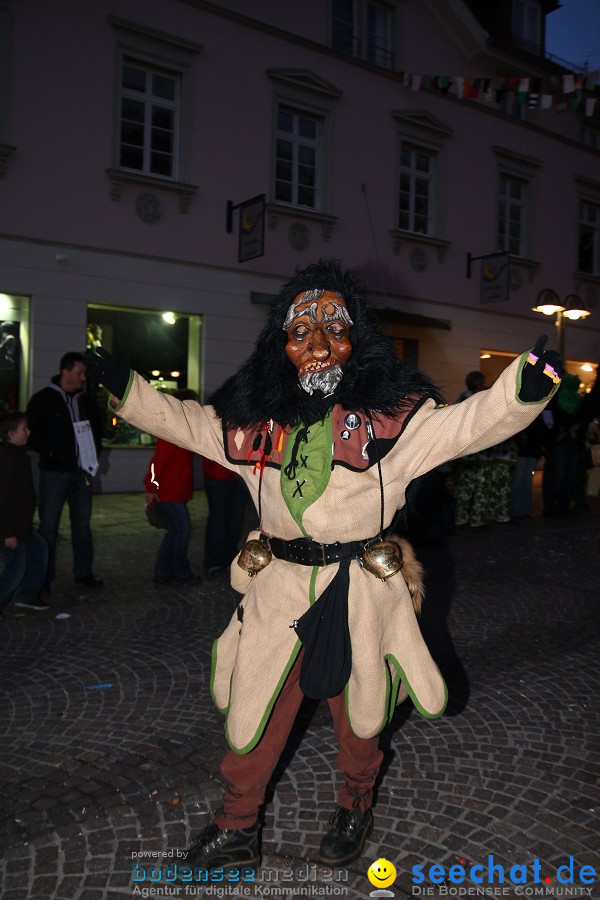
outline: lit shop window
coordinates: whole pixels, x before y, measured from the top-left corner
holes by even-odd
[[[202,317],[167,309],[146,310],[90,304],[87,313],[87,348],[102,347],[116,356],[128,352],[131,367],[157,388],[171,393],[188,388],[200,394]],[[136,447],[153,444],[156,439],[112,415],[107,406],[107,391],[98,385],[89,384],[88,389],[96,397],[103,419],[103,442],[109,447]]]
[[[25,410],[27,405],[27,366],[29,355],[29,298],[0,292],[0,411]]]

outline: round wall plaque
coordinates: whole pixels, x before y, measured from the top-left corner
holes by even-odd
[[[289,240],[292,247],[296,250],[304,250],[310,244],[310,233],[308,227],[302,224],[297,223],[290,226],[289,233]]]
[[[154,195],[150,193],[145,193],[138,196],[135,206],[138,217],[143,221],[150,224],[157,222],[162,218],[162,208],[159,199]]]
[[[587,286],[584,293],[584,298],[589,308],[593,309],[597,306],[598,302],[598,293],[596,287],[592,286]]]
[[[509,266],[509,286],[511,291],[517,291],[521,287],[522,281],[522,276],[519,270],[513,266]]]
[[[410,254],[410,264],[414,271],[421,272],[425,270],[427,266],[427,256],[424,250],[420,248],[414,248]]]

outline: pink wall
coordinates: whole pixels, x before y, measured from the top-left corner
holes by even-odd
[[[0,183],[0,233],[28,245],[43,243],[99,252],[112,272],[126,271],[110,283],[99,281],[87,300],[119,302],[147,302],[129,260],[136,258],[190,267],[192,288],[179,302],[207,315],[207,326],[215,341],[227,341],[227,328],[209,317],[220,314],[218,294],[206,281],[234,272],[244,286],[229,294],[231,315],[247,316],[249,290],[274,289],[296,268],[321,256],[336,257],[366,273],[370,288],[398,308],[457,321],[466,309],[498,316],[494,328],[506,323],[504,343],[519,346],[518,329],[539,327],[530,307],[540,287],[552,286],[563,295],[575,290],[578,176],[599,183],[599,155],[576,141],[581,117],[574,110],[538,112],[530,116],[535,125],[522,124],[479,104],[410,89],[399,76],[333,53],[327,48],[328,3],[268,3],[269,23],[250,28],[239,16],[216,15],[179,0],[82,3],[78,0],[32,0],[12,4],[12,51],[8,142],[17,148]],[[118,35],[107,19],[116,13],[124,19],[202,46],[191,64],[191,168],[186,180],[198,187],[187,213],[180,213],[177,194],[156,186],[148,189],[161,199],[163,218],[152,225],[139,220],[134,201],[147,188],[125,183],[120,201],[111,200],[107,170],[113,163],[114,98]],[[272,131],[276,84],[266,73],[270,69],[307,70],[342,91],[333,101],[329,214],[337,218],[329,241],[324,238],[321,225],[291,210],[266,232],[265,256],[239,265],[237,261],[237,235],[225,233],[226,201],[238,202],[263,192],[271,199]],[[443,141],[439,237],[450,243],[440,263],[435,247],[425,245],[428,267],[417,273],[408,262],[415,244],[407,241],[394,253],[398,127],[393,111],[423,111],[453,130]],[[530,257],[540,265],[530,281],[527,268],[521,267],[522,284],[500,308],[481,311],[478,263],[469,282],[465,276],[466,254],[480,255],[495,250],[497,157],[494,146],[539,160],[533,183]],[[480,63],[463,52],[478,30],[450,20],[452,4],[436,4],[406,0],[398,3],[398,66],[421,73],[467,74]],[[258,0],[227,0],[220,7],[261,17],[267,5]],[[292,248],[288,228],[298,221],[308,226],[311,244],[303,251]],[[474,358],[485,341],[481,324],[460,339]],[[27,279],[16,280],[0,266],[0,289],[28,293]],[[88,276],[74,263],[62,271],[63,283]],[[596,326],[590,318],[581,352],[587,355]],[[227,373],[220,368],[207,377],[216,384]],[[493,59],[487,55],[480,73],[490,75]],[[456,351],[455,366],[463,366],[463,351]],[[172,269],[175,283],[183,277],[181,270]],[[287,37],[273,31],[274,27],[288,30]]]

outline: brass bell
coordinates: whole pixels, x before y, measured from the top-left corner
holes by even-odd
[[[403,559],[401,547],[395,541],[387,540],[381,540],[367,546],[361,558],[361,563],[366,570],[381,580],[386,580],[399,572],[403,565]]]
[[[247,541],[241,550],[236,563],[251,577],[266,567],[270,562],[272,558],[271,550],[260,539],[252,539]]]

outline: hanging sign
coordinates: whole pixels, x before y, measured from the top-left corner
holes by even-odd
[[[481,304],[504,301],[508,300],[509,292],[509,254],[493,254],[481,258],[481,273],[480,300]]]
[[[509,300],[509,277],[510,271],[509,254],[505,252],[498,252],[481,256],[474,256],[469,252],[467,256],[467,267],[466,272],[467,278],[471,278],[472,261],[481,261],[481,275],[480,300],[482,304]]]
[[[264,255],[264,237],[265,203],[264,196],[260,196],[239,205],[239,230],[238,261],[241,262],[256,258]]]
[[[233,210],[239,210],[239,224],[238,257],[239,262],[250,260],[264,255],[265,194],[261,194],[247,201],[234,205],[232,201],[227,201],[226,212],[226,230],[229,235],[233,230]]]

